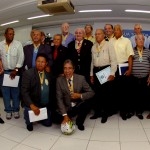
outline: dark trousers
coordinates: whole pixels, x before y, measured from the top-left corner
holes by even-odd
[[[75,117],[76,116],[77,116],[76,120],[76,124],[81,125],[83,125],[87,115],[89,112],[91,108],[91,99],[87,100],[85,100],[85,101],[78,104],[70,109],[67,113],[67,115],[71,118]],[[61,114],[57,113],[55,117],[54,122],[56,122],[60,124],[63,120],[63,116]]]
[[[149,92],[150,94],[150,89],[148,85],[147,86],[147,82],[148,76],[147,76],[143,78],[131,77],[134,79],[132,79],[134,91],[133,96],[134,94],[133,99],[134,106],[133,109],[135,110],[136,114],[142,114],[143,111],[147,109],[149,109],[150,104],[149,100],[150,96]]]
[[[109,66],[105,66],[103,67],[94,67],[94,71],[93,69],[94,75],[94,85],[95,95],[93,103],[95,114],[96,115],[104,117],[107,117],[112,114],[116,111],[115,100],[114,102],[113,87],[114,81],[108,81],[103,84],[100,84],[99,80],[98,79],[95,74],[96,73],[99,71],[103,70],[105,68]]]
[[[119,70],[117,69],[114,85],[114,94],[116,95],[115,97],[117,104],[118,110],[120,110],[120,116],[125,115],[132,110],[133,99],[132,98],[133,93],[134,89],[133,90],[132,76],[120,75],[119,74]]]
[[[52,122],[51,116],[51,112],[47,107],[47,114],[48,118],[44,120],[39,121],[42,125],[47,126],[51,126]],[[31,110],[30,108],[25,106],[24,109],[24,117],[26,125],[32,124],[31,123],[29,119],[29,115],[28,111]]]

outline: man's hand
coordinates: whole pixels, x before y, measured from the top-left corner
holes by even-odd
[[[114,80],[115,77],[112,75],[111,74],[108,78],[108,81],[110,81]]]
[[[35,113],[34,114],[38,116],[40,113],[40,109],[33,104],[30,105],[31,110]]]
[[[127,70],[124,75],[129,76],[130,76],[132,71],[131,70]]]
[[[94,83],[94,76],[90,76],[90,81],[93,85]]]
[[[49,66],[46,66],[45,70],[47,71],[45,72],[50,72],[51,70]]]
[[[17,74],[17,72],[18,71],[14,70],[10,73],[10,78],[13,80]]]
[[[150,86],[150,77],[148,77],[147,81],[147,85]]]
[[[62,124],[64,124],[72,120],[67,116],[69,115],[65,115],[64,117],[64,121],[63,119]]]
[[[81,98],[81,94],[79,93],[71,93],[71,99],[80,99]]]

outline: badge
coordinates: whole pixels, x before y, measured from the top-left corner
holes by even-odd
[[[48,86],[49,83],[47,79],[45,79],[45,84]]]
[[[62,43],[62,45],[65,45],[65,40],[63,40]]]
[[[142,57],[139,57],[139,61],[142,62],[143,58],[142,60]]]

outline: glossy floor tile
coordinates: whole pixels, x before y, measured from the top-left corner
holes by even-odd
[[[125,121],[120,118],[119,114],[114,115],[108,118],[107,122],[103,124],[101,122],[101,118],[94,120],[89,120],[91,114],[88,115],[85,121],[85,130],[81,131],[76,128],[74,134],[70,135],[63,135],[60,129],[60,125],[56,124],[53,124],[52,127],[45,127],[40,124],[36,123],[34,125],[34,130],[30,133],[26,128],[24,121],[22,107],[20,113],[20,119],[15,119],[13,116],[11,120],[5,119],[5,114],[4,110],[3,101],[0,97],[0,108],[1,116],[4,120],[6,124],[0,124],[0,150],[150,150],[150,120],[146,119],[146,115],[150,112],[144,112],[144,119],[140,120],[135,116]]]

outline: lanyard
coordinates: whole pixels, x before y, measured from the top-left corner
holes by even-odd
[[[140,58],[142,58],[143,50],[139,50],[138,48],[138,53]]]
[[[96,47],[97,57],[99,57],[99,54],[105,43],[105,40],[103,40],[100,44],[100,46],[97,42]]]
[[[67,41],[66,40],[69,34],[68,32],[67,35],[64,36],[62,33],[62,37],[63,41]]]
[[[100,44],[100,46],[97,42],[96,47],[96,51],[99,52],[100,52],[103,47],[105,43],[105,40],[103,40]]]
[[[6,53],[8,53],[9,47],[7,44],[5,47]]]

